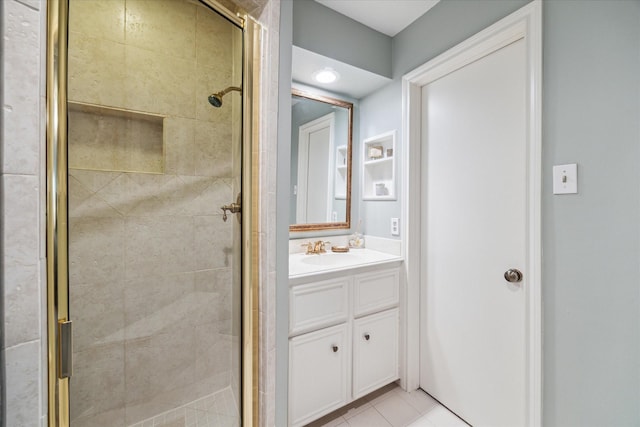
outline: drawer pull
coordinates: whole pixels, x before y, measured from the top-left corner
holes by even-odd
[[[365,340],[368,340],[366,341],[370,340],[370,335],[369,333],[365,333],[364,336]]]
[[[332,349],[334,353],[338,351],[339,349],[337,345],[334,345],[333,344]]]

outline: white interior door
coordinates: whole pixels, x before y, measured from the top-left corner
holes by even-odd
[[[298,224],[330,222],[333,208],[333,186],[334,154],[335,113],[331,113],[300,126],[299,131],[298,180],[298,189],[296,211],[296,220]]]
[[[473,426],[527,426],[527,377],[526,306],[528,229],[527,62],[525,41],[521,39],[488,54],[422,87],[422,241],[420,340],[420,386]],[[503,275],[510,269],[519,269],[523,274],[522,282],[510,284]]]

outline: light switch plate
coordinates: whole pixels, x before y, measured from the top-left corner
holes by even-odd
[[[566,164],[564,165],[557,165],[553,167],[553,194],[578,194],[577,185],[577,164]]]

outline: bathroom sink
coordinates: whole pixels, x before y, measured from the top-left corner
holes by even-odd
[[[317,255],[318,254],[292,253],[289,257],[289,277],[299,277],[309,275],[360,267],[367,265],[384,262],[397,261],[402,257],[365,248],[361,249],[355,249],[347,253],[338,253],[330,252]]]
[[[299,261],[303,263],[309,265],[328,266],[332,266],[352,264],[361,260],[361,257],[353,254],[345,253],[325,253],[327,254],[313,255],[304,255],[306,256]]]

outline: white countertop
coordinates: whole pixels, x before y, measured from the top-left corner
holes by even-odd
[[[337,253],[329,252],[322,254],[315,254],[307,255],[303,253],[293,253],[289,255],[289,278],[297,278],[322,273],[340,271],[360,267],[401,261],[404,259],[400,256],[366,248],[362,249],[352,249],[346,253]]]

